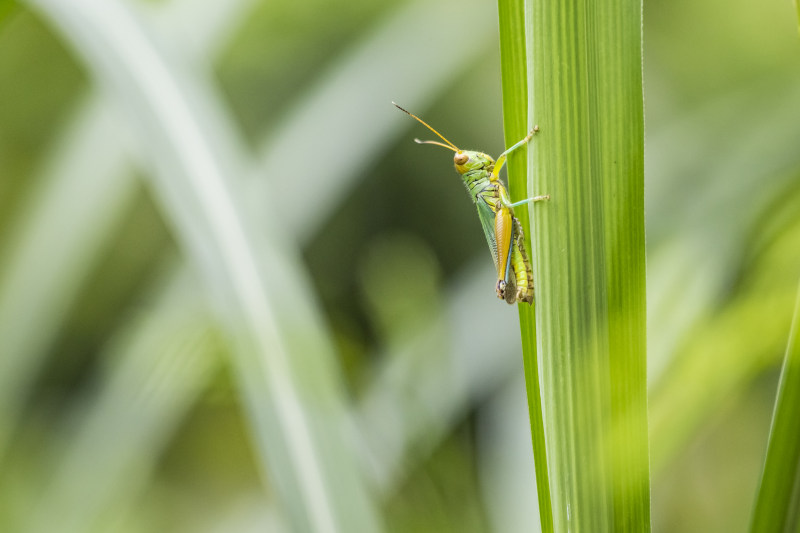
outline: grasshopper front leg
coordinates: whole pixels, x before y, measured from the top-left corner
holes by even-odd
[[[500,171],[505,164],[508,154],[521,147],[527,144],[539,130],[538,124],[528,133],[528,135],[518,142],[513,145],[501,154],[497,159],[492,173],[493,179],[497,179]]]
[[[499,173],[506,161],[508,154],[525,145],[532,139],[533,135],[539,131],[538,125],[531,130],[527,136],[509,148],[499,156],[492,171],[492,181],[499,180]],[[505,191],[501,191],[501,201],[505,207],[512,208],[527,203],[531,203],[550,199],[549,195],[536,196],[512,203],[506,194],[502,194]]]

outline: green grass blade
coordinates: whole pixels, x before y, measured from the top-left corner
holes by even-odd
[[[755,505],[750,531],[761,533],[779,533],[800,531],[800,439],[797,428],[797,422],[800,417],[800,289],[798,291],[793,321],[778,390],[764,469]]]
[[[542,372],[541,380],[554,526],[556,532],[646,531],[650,529],[646,386],[646,350],[642,78],[641,67],[641,4],[638,0],[564,1],[526,0],[526,15],[529,103],[529,122],[542,128],[528,154],[528,183],[537,194],[551,194],[551,201],[532,210],[534,276],[537,282],[537,340]]]
[[[524,14],[524,4],[522,0],[498,0],[498,9],[500,36],[504,135],[505,147],[511,146],[525,136],[530,128],[527,121],[528,94],[527,85]],[[526,383],[529,416],[534,457],[541,528],[543,532],[553,531],[553,527],[544,433],[536,342],[535,307],[526,305],[518,305]],[[527,168],[524,151],[519,150],[509,154],[507,166],[509,189],[513,200],[517,201],[527,197]],[[522,223],[526,236],[527,248],[531,251],[528,206],[523,205],[515,208],[515,213]]]

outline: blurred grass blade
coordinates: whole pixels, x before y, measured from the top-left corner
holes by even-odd
[[[0,458],[16,424],[19,414],[44,357],[54,340],[91,267],[117,227],[136,191],[136,182],[127,168],[120,135],[108,135],[114,129],[116,116],[103,99],[93,96],[77,114],[78,118],[66,132],[43,172],[14,225],[12,243],[0,276],[0,374]],[[58,275],[53,275],[53,264],[58,264]]]
[[[382,493],[391,493],[409,466],[409,462],[427,457],[469,411],[517,371],[516,348],[516,327],[508,318],[507,309],[496,305],[482,313],[481,318],[484,329],[474,329],[471,319],[475,309],[485,303],[485,278],[492,273],[485,261],[478,261],[469,267],[461,280],[445,291],[449,296],[444,309],[396,346],[376,358],[380,362],[375,377],[365,392],[355,415],[364,434],[362,456],[368,460],[374,487]],[[494,332],[493,336],[484,335],[485,329]],[[446,337],[445,349],[441,344]]]
[[[0,275],[0,378],[0,459],[29,389],[68,312],[80,293],[81,286],[104,247],[108,245],[138,188],[130,164],[131,137],[119,129],[120,120],[108,98],[94,90],[76,109],[72,122],[49,157],[41,175],[34,180],[37,184],[13,225],[10,249]],[[199,24],[206,31],[194,32],[193,39],[180,42],[193,55],[205,54],[212,55],[221,44],[218,36],[238,18],[253,0],[231,0],[225,4],[225,17],[215,10],[212,17],[206,10],[196,11],[196,4],[187,5],[191,0],[168,3],[173,32],[183,35]],[[58,275],[52,275],[52,264],[59,264]],[[191,23],[186,11],[192,8]]]
[[[380,531],[380,522],[348,446],[339,376],[330,342],[315,310],[298,251],[282,243],[278,227],[268,223],[256,226],[234,178],[250,168],[240,141],[207,81],[187,71],[180,60],[142,26],[132,12],[120,2],[41,0],[35,2],[85,58],[98,80],[120,98],[119,103],[130,111],[154,169],[153,185],[179,240],[203,278],[220,318],[234,345],[233,361],[255,437],[259,459],[297,531]]]
[[[641,68],[641,3],[637,0],[565,1],[525,0],[529,103],[529,124],[538,124],[541,130],[528,150],[528,193],[551,194],[551,200],[531,210],[534,247],[534,276],[537,283],[537,336],[554,527],[556,532],[650,531],[648,455],[646,400],[646,342],[642,75]]]
[[[527,119],[528,102],[526,49],[524,11],[524,0],[498,0],[498,9],[500,36],[504,137],[505,147],[511,146],[527,135],[531,128]],[[544,432],[536,340],[535,306],[518,305],[528,404],[528,408],[536,475],[536,481],[541,528],[544,533],[553,531],[553,524]],[[518,201],[528,197],[526,156],[524,150],[518,150],[509,155],[507,163],[508,182],[512,200]],[[515,208],[515,213],[522,223],[525,232],[527,249],[532,251],[528,206],[523,205]]]
[[[136,499],[137,492],[145,485],[172,434],[176,432],[220,361],[216,353],[219,349],[206,307],[200,302],[193,308],[187,308],[184,303],[196,294],[197,280],[185,269],[177,277],[169,279],[154,296],[153,307],[127,323],[127,327],[105,351],[103,360],[107,365],[98,380],[97,389],[86,395],[67,418],[80,421],[77,425],[65,424],[65,430],[53,438],[58,464],[50,474],[46,489],[37,495],[36,512],[29,515],[30,522],[23,530],[30,533],[56,531],[67,533],[107,530],[99,524],[113,523],[119,518],[114,516]]]
[[[754,533],[780,533],[800,531],[800,434],[798,430],[798,420],[800,420],[800,289],[799,287],[790,335],[780,379],[770,433],[764,469],[756,501],[750,529]]]
[[[515,373],[503,386],[493,391],[485,405],[478,413],[478,448],[481,452],[479,465],[482,491],[484,495],[487,515],[492,533],[537,533],[541,531],[536,483],[530,481],[536,478],[534,458],[531,453],[528,405],[520,401],[526,394],[524,377],[516,369],[519,365],[518,350],[514,350],[512,361],[515,365]]]
[[[688,112],[676,115],[667,127],[654,129],[648,138],[648,185],[647,192],[648,264],[648,297],[650,328],[648,332],[649,425],[651,438],[651,476],[656,477],[733,395],[783,355],[794,304],[795,271],[774,265],[793,264],[791,259],[775,259],[782,242],[788,249],[797,250],[790,217],[778,213],[798,213],[794,198],[800,154],[794,147],[800,131],[800,107],[796,106],[799,77],[780,74],[771,79],[759,79],[745,88],[737,87]],[[748,267],[747,283],[731,292],[730,280],[741,276],[742,258],[756,253]],[[744,122],[749,125],[739,136],[727,136],[720,134]],[[674,206],[685,203],[686,187],[693,187],[692,202],[678,211]],[[712,246],[716,252],[700,263],[696,259]],[[709,151],[727,154],[724,158],[708,160]],[[730,205],[738,205],[736,221],[730,220]],[[772,231],[756,230],[766,222]],[[684,154],[679,159],[668,155],[677,153]],[[703,386],[687,386],[688,380]],[[776,212],[776,198],[782,207]]]
[[[131,199],[136,186],[120,134],[120,121],[112,114],[108,97],[92,93],[77,113],[42,180],[43,184],[25,210],[16,239],[25,249],[11,254],[0,288],[0,323],[0,384],[0,429],[0,448],[14,426],[13,419],[52,341],[53,335],[74,301],[87,271],[95,264],[95,256],[117,227],[100,213],[126,213],[119,205]],[[357,183],[353,180],[405,126],[405,122],[387,119],[376,123],[372,117],[384,113],[387,101],[365,102],[361,93],[346,90],[350,83],[361,86],[371,83],[376,70],[385,62],[398,65],[414,56],[413,67],[426,73],[423,80],[411,80],[396,69],[380,81],[422,107],[443,90],[474,56],[491,42],[488,32],[467,43],[458,44],[458,28],[446,25],[452,4],[447,1],[433,4],[416,2],[395,11],[377,30],[344,55],[337,68],[323,74],[315,90],[301,99],[275,137],[260,143],[264,170],[282,156],[302,162],[310,123],[321,131],[346,119],[354,124],[323,145],[339,154],[348,146],[360,146],[359,157],[333,158],[323,169],[313,164],[299,178],[291,180],[289,194],[304,196],[322,213],[330,212],[338,199]],[[222,8],[197,12],[193,0],[180,0],[164,6],[150,18],[168,34],[186,35],[188,19],[203,29],[177,44],[191,57],[213,56],[224,43],[223,35],[253,0],[230,1]],[[474,403],[471,386],[457,386],[458,394],[448,396],[428,395],[444,404],[435,408],[445,419],[414,425],[397,441],[397,454],[381,455],[378,470],[385,473],[379,486],[388,489],[396,483],[407,451],[421,440],[435,446],[434,429],[444,435],[462,411]],[[475,356],[480,342],[473,339],[454,352],[472,362],[469,383],[489,387],[508,373],[508,365],[496,361],[487,369],[483,359]],[[299,209],[286,214],[292,221],[290,230],[307,238],[315,233],[324,216],[305,217]],[[414,51],[429,46],[404,30],[415,20],[421,33],[434,36],[441,53],[421,56]],[[437,390],[440,366],[433,357],[424,360],[431,365],[408,374],[409,381],[419,386],[419,375],[430,376],[432,390]],[[387,389],[383,379],[374,391],[396,407],[407,408],[406,389]],[[70,510],[72,516],[91,516],[97,504],[85,493]],[[276,179],[253,180],[252,196],[264,200]],[[187,315],[204,305],[201,294],[194,292],[181,301]],[[83,492],[67,487],[68,495],[49,492],[46,504],[53,506]],[[403,366],[410,347],[398,349],[391,361]],[[40,269],[59,263],[59,276],[42,275]],[[366,431],[372,435],[385,427],[372,421]],[[173,313],[156,302],[153,315]],[[415,412],[403,409],[409,421],[422,422]],[[477,22],[484,14],[480,8],[468,13]],[[63,202],[74,194],[82,202]],[[166,278],[178,279],[178,272],[170,272]],[[38,320],[16,320],[21,314]],[[93,448],[72,453],[97,453]],[[486,379],[488,370],[500,377]],[[172,267],[184,271],[188,265],[180,264]],[[384,439],[380,452],[388,452]],[[498,345],[500,355],[509,351]]]
[[[165,3],[156,3],[146,5],[152,10],[148,22],[163,29],[161,33],[169,38],[171,46],[179,46],[185,55],[199,64],[211,64],[216,57],[229,43],[235,33],[258,4],[258,0],[228,0],[224,2],[205,3],[199,10],[197,0],[172,0]]]

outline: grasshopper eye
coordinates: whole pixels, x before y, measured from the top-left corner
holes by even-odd
[[[464,153],[457,153],[454,157],[454,161],[456,165],[463,165],[467,163],[469,159],[468,155]]]

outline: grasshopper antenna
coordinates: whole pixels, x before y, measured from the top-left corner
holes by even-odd
[[[434,144],[454,151],[459,153],[459,149],[452,143],[431,126],[417,116],[403,108],[394,102],[392,102],[393,105],[419,122],[425,126],[448,144],[444,144],[436,141],[422,141],[418,139],[414,139],[417,144]]]

